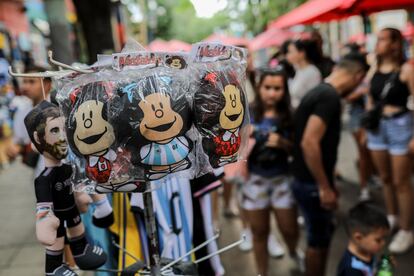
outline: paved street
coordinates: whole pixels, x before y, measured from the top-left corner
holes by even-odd
[[[14,163],[10,168],[0,173],[0,276],[23,276],[28,275],[35,276],[42,275],[44,260],[43,248],[37,243],[34,234],[34,198],[31,171],[18,163]],[[335,275],[336,266],[346,244],[346,237],[341,220],[344,214],[356,201],[358,196],[357,181],[355,167],[355,152],[353,142],[349,134],[345,133],[342,139],[339,164],[339,170],[346,180],[338,183],[341,194],[341,207],[338,213],[338,227],[331,248],[328,275]],[[241,253],[237,248],[222,255],[222,259],[228,276],[235,276],[254,275],[253,253]],[[222,219],[221,223],[222,229],[222,235],[219,242],[223,246],[239,238],[241,223],[237,218],[228,220]],[[299,275],[291,271],[293,264],[286,256],[285,258],[271,261],[271,275]],[[402,276],[412,276],[414,249],[407,254],[397,258],[399,266],[395,275]],[[374,191],[374,199],[380,204],[380,191]],[[304,236],[302,231],[302,244]]]

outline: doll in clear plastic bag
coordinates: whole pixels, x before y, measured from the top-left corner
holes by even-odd
[[[241,86],[235,75],[230,71],[212,71],[204,74],[197,90],[194,96],[194,112],[195,124],[202,137],[202,146],[209,159],[210,164],[214,169],[237,161],[241,142],[241,129],[244,121],[245,113],[245,97]]]
[[[168,174],[188,169],[192,165],[189,156],[192,146],[192,142],[185,134],[190,129],[191,125],[189,104],[184,96],[173,95],[170,86],[172,79],[168,76],[149,76],[120,87],[119,92],[123,100],[124,105],[130,110],[125,113],[130,126],[133,128],[132,137],[128,143],[128,147],[132,153],[132,162],[138,166],[143,166],[146,170],[146,180],[156,180],[162,178]]]
[[[129,172],[129,153],[117,148],[116,137],[117,128],[122,126],[115,126],[116,114],[112,113],[120,112],[113,96],[114,83],[110,82],[93,82],[77,88],[69,95],[71,103],[71,110],[67,121],[68,137],[72,150],[78,156],[86,159],[85,171],[88,178],[97,182],[96,191],[100,192],[133,191],[137,188],[137,184],[132,181]]]
[[[95,269],[106,263],[106,256],[101,247],[92,245],[86,240],[84,227],[79,214],[71,188],[71,182],[72,166],[61,163],[67,154],[67,143],[64,128],[64,119],[60,114],[58,107],[44,100],[28,114],[24,120],[26,128],[33,144],[45,160],[45,168],[35,180],[35,192],[37,201],[36,208],[36,237],[46,248],[46,275],[77,275],[68,266],[63,263],[63,255],[64,241],[66,234],[77,266],[82,269]]]

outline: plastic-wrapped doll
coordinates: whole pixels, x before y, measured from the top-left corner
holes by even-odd
[[[207,72],[203,77],[200,84],[194,96],[194,112],[195,124],[202,137],[202,143],[204,151],[208,155],[210,164],[213,168],[217,168],[233,162],[237,161],[239,151],[241,142],[241,128],[244,120],[245,110],[245,98],[240,84],[235,75],[230,71]]]
[[[130,179],[128,168],[126,153],[122,153],[116,152],[116,130],[112,122],[109,117],[114,115],[110,109],[110,104],[116,105],[112,96],[113,84],[110,82],[93,82],[77,88],[69,96],[71,103],[71,110],[68,116],[67,125],[68,140],[72,149],[77,156],[86,159],[85,170],[88,178],[97,182],[96,191],[100,192],[133,191],[137,188],[137,184],[133,183]]]
[[[36,234],[39,241],[46,246],[46,275],[77,275],[67,265],[63,264],[64,237],[67,235],[73,256],[78,267],[82,269],[95,269],[106,263],[106,256],[101,247],[89,244],[85,236],[85,230],[79,214],[71,188],[70,178],[72,173],[72,166],[61,163],[67,154],[67,145],[64,127],[64,119],[60,114],[58,107],[44,100],[28,114],[24,120],[26,128],[33,144],[45,160],[45,169],[35,180],[35,190],[37,202],[36,209]]]
[[[70,95],[73,107],[73,109],[68,120],[68,138],[72,145],[75,145],[74,150],[78,155],[87,157],[87,165],[86,169],[87,175],[98,183],[106,183],[109,179],[112,169],[112,163],[116,158],[116,154],[111,147],[115,141],[115,134],[113,126],[108,122],[108,109],[107,102],[109,98],[109,93],[111,88],[99,83],[92,83],[81,87],[76,90]]]
[[[184,96],[174,96],[170,87],[172,80],[170,76],[151,76],[140,79],[133,83],[120,87],[119,90],[125,104],[131,111],[128,120],[130,125],[136,125],[128,146],[132,150],[132,163],[146,168],[146,178],[149,180],[156,180],[161,178],[168,174],[188,169],[191,165],[189,158],[189,154],[192,148],[192,142],[185,136],[186,132],[190,129],[191,125],[189,104]]]

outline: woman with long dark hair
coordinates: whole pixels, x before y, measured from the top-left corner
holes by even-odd
[[[315,64],[319,63],[321,59],[321,55],[317,48],[317,44],[311,40],[295,40],[289,42],[286,56],[287,60],[295,69],[295,75],[289,83],[289,89],[293,107],[296,108],[299,106],[301,99],[305,96],[307,92],[318,85],[322,81],[322,77],[321,73]]]
[[[389,249],[392,253],[403,253],[413,246],[414,240],[412,231],[413,205],[413,193],[411,185],[411,170],[412,164],[410,154],[410,145],[414,145],[413,134],[413,119],[412,114],[407,107],[409,96],[414,94],[414,69],[412,65],[405,62],[403,51],[403,38],[399,30],[391,28],[385,28],[379,32],[375,51],[377,56],[377,67],[370,84],[369,108],[382,106],[378,127],[372,127],[368,134],[368,145],[377,170],[383,183],[384,198],[390,225],[394,228],[400,228],[390,244]]]
[[[279,229],[287,245],[290,255],[297,260],[296,248],[298,239],[298,232],[296,207],[290,189],[290,183],[288,159],[292,145],[292,118],[289,91],[287,85],[287,78],[284,72],[280,70],[263,71],[258,84],[257,91],[251,109],[251,119],[253,127],[251,138],[255,140],[255,144],[248,158],[249,177],[247,182],[243,187],[243,207],[247,212],[253,236],[253,244],[258,274],[266,276],[269,256],[267,245],[270,232],[270,214],[273,213],[278,223]]]

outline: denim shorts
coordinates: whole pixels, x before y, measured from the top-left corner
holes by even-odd
[[[413,136],[413,118],[411,112],[406,112],[396,117],[390,118],[381,118],[379,128],[377,132],[368,131],[368,149],[373,150],[386,150],[392,155],[404,155],[408,153],[408,149],[409,143]]]
[[[318,248],[328,248],[334,231],[333,212],[322,208],[320,204],[319,193],[317,184],[313,182],[307,182],[294,179],[292,186],[293,194],[299,207],[304,217],[307,235],[307,243],[309,247]]]
[[[351,132],[355,132],[359,130],[361,127],[361,122],[360,124],[362,113],[363,115],[365,111],[364,108],[360,107],[351,107],[349,111],[349,119],[348,126]]]

